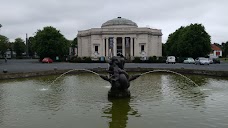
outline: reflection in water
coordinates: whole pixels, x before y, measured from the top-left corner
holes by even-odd
[[[170,91],[165,91],[169,93],[170,97],[172,97],[177,102],[182,105],[186,105],[193,108],[201,106],[202,107],[204,106],[205,100],[206,95],[201,91],[199,87],[192,86],[192,85],[185,81],[181,78],[176,76],[170,75],[164,75],[162,78],[163,84],[163,88],[165,88],[169,90]]]
[[[125,98],[123,99],[110,99],[108,100],[112,103],[111,107],[107,108],[104,110],[104,114],[109,115],[108,119],[109,118],[111,119],[109,123],[109,128],[126,128],[128,120],[128,116],[130,115],[134,115],[138,114],[138,112],[132,109],[130,105],[129,106],[130,98]]]
[[[196,83],[184,75],[180,74],[180,73],[169,70],[154,70],[146,72],[145,72],[141,74],[141,76],[151,73],[161,72],[170,73],[177,75],[178,75],[183,78],[184,78],[189,82],[190,82],[196,86],[198,86]]]
[[[147,74],[140,77],[131,83],[131,85],[130,90],[133,97],[134,97],[133,100],[146,101],[144,102],[151,101],[159,101],[163,99],[162,90],[162,85],[161,87],[162,80],[161,75],[157,75],[160,73],[155,73],[153,74]]]
[[[5,111],[2,111],[6,109],[5,108],[4,103],[5,105],[4,100],[4,96],[5,94],[4,89],[3,91],[1,87],[0,90],[0,124],[4,123],[3,122],[4,115]]]
[[[208,80],[206,79],[208,78],[202,75],[187,75],[188,77],[200,86],[205,85],[206,84]]]
[[[64,94],[63,90],[59,90],[55,88],[52,87],[52,88],[47,91],[46,91],[43,93],[42,94],[38,93],[36,94],[38,95],[34,96],[33,103],[33,105],[37,105],[40,106],[41,110],[45,110],[45,111],[49,110],[58,111],[60,108],[62,104],[64,104],[63,96],[62,95]]]
[[[41,111],[48,111],[46,110],[58,111],[64,103],[63,96],[65,92],[64,88],[62,87],[66,81],[64,78],[63,80],[58,82],[59,83],[52,86],[49,86],[50,84],[50,80],[51,80],[56,77],[54,76],[50,76],[52,77],[40,78],[33,81],[37,86],[42,85],[45,87],[45,88],[43,88],[37,89],[37,90],[33,97],[33,105],[39,106],[40,109],[41,107]],[[48,86],[50,87],[48,88],[46,88]],[[44,93],[39,93],[42,92]]]

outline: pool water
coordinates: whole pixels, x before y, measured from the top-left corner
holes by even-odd
[[[144,75],[131,82],[130,90],[131,94],[131,98],[117,99],[108,99],[107,95],[111,85],[106,81],[102,80],[99,76],[89,73],[82,73],[77,75],[67,75],[60,78],[52,84],[53,80],[59,76],[54,76],[31,78],[0,81],[0,128],[73,128],[77,127],[82,128],[89,128],[93,127],[102,128],[140,128],[158,127],[162,128],[166,127],[173,128],[181,127],[188,128],[210,128],[214,127],[223,128],[228,128],[228,79],[193,75],[186,76],[200,86],[194,85],[186,79],[174,74],[160,73],[152,73]]]

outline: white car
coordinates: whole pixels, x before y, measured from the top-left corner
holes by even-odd
[[[171,64],[175,64],[176,61],[175,56],[168,56],[166,60],[166,64],[173,63]]]
[[[193,58],[189,57],[190,58],[186,58],[183,63],[188,64],[195,64],[195,60]]]
[[[195,64],[198,65],[196,64],[205,65],[209,65],[210,63],[209,59],[204,57],[199,57],[195,59]]]

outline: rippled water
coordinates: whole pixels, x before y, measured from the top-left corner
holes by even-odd
[[[69,128],[76,128],[74,127],[87,128],[93,127],[102,128],[147,128],[151,127],[188,128],[208,128],[213,127],[224,128],[228,127],[227,118],[228,120],[228,79],[224,78],[214,78],[210,77],[189,75],[189,77],[200,86],[196,87],[189,82],[179,76],[168,74],[151,73],[140,77],[131,83],[130,91],[133,96],[129,99],[108,100],[107,95],[110,88],[109,83],[105,81],[93,74],[82,73],[78,75],[64,76],[57,81],[52,85],[49,84],[58,76],[42,77],[36,78],[0,81],[0,128],[60,128],[64,127]]]

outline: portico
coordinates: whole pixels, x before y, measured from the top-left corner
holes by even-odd
[[[94,28],[87,30],[79,31],[77,36],[78,38],[78,56],[82,57],[85,56],[94,58],[98,58],[102,56],[106,58],[111,58],[109,57],[115,56],[119,53],[122,53],[126,58],[127,59],[131,59],[135,57],[139,57],[146,56],[146,57],[153,56],[162,56],[162,46],[161,39],[162,35],[161,30],[157,29],[145,28],[139,28],[136,23],[133,22],[124,18],[119,17],[108,21],[103,24],[102,24],[101,28]]]
[[[133,45],[135,38],[136,37],[130,37],[118,36],[114,36],[108,37],[110,36],[107,36],[103,37],[103,45],[104,45],[106,49],[103,52],[105,53],[102,55],[107,56],[115,56],[118,54],[116,53],[121,53],[123,55],[127,58],[130,58],[130,56],[134,56]]]

